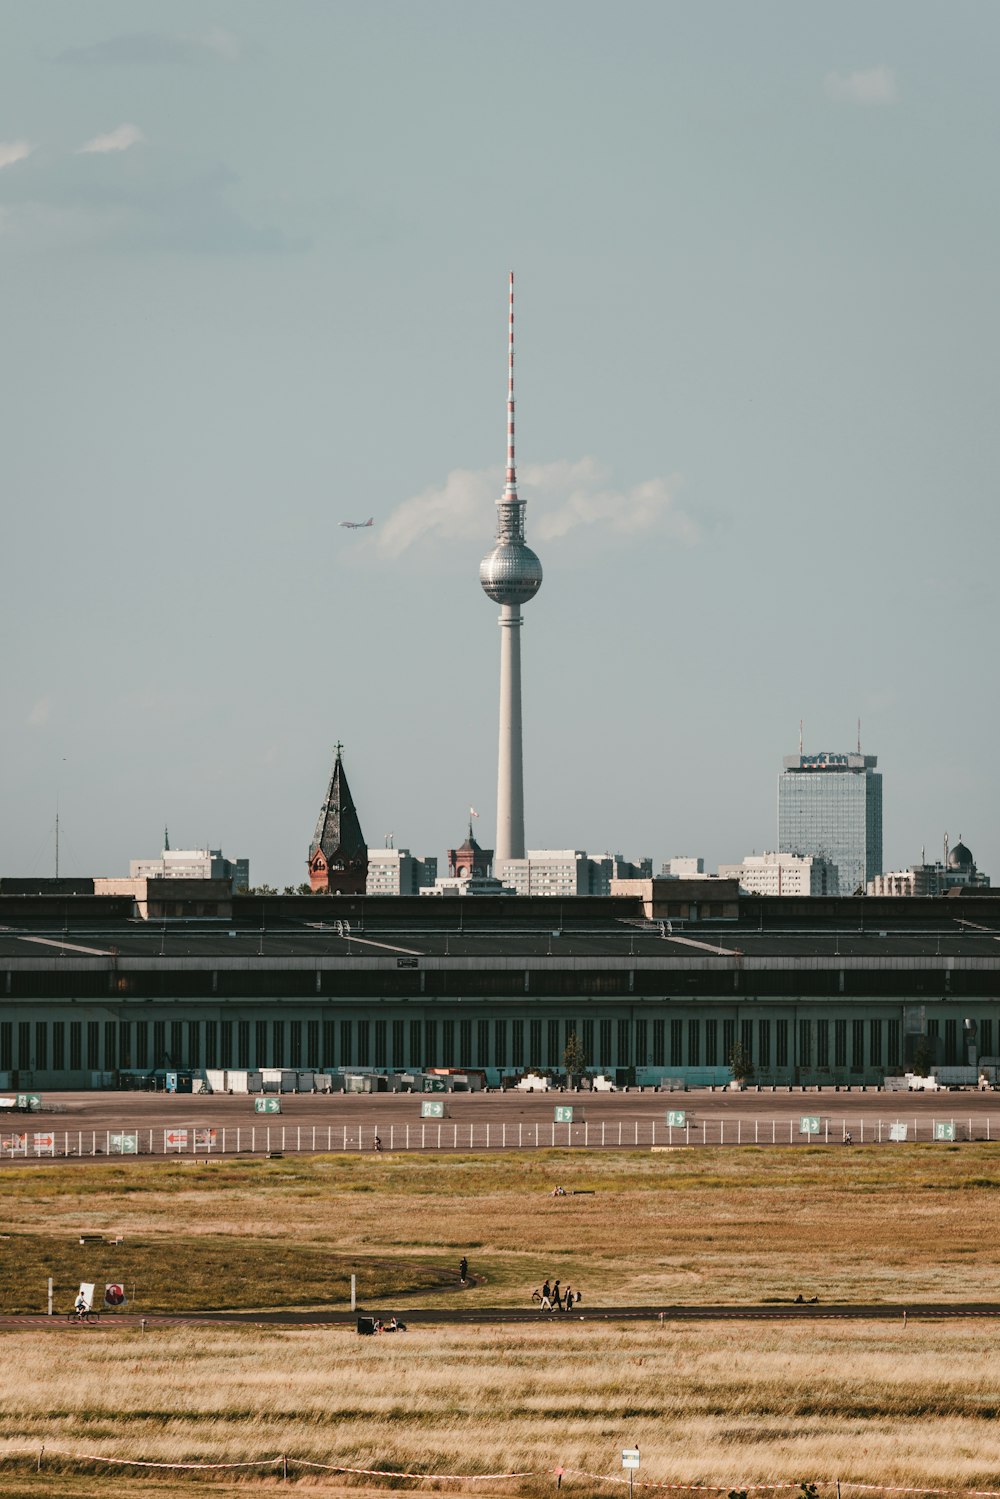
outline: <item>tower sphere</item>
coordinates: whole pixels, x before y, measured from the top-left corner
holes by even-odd
[[[519,605],[531,600],[539,590],[543,576],[541,564],[537,556],[522,540],[506,540],[498,543],[481,561],[479,573],[481,586],[491,601],[501,605]]]

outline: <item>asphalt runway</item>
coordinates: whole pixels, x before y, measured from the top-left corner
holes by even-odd
[[[384,1150],[474,1151],[563,1147],[612,1149],[715,1145],[840,1143],[848,1130],[855,1146],[888,1140],[892,1123],[905,1122],[909,1139],[930,1140],[935,1121],[955,1121],[957,1138],[1000,1139],[1000,1099],[992,1092],[967,1091],[923,1093],[823,1089],[766,1091],[739,1091],[571,1093],[482,1092],[433,1095],[446,1108],[443,1120],[420,1120],[421,1104],[428,1094],[284,1094],[278,1115],[255,1114],[252,1095],[86,1092],[42,1095],[43,1109],[31,1114],[4,1111],[0,1118],[0,1158],[11,1159],[5,1140],[13,1133],[27,1133],[31,1158],[35,1155],[34,1135],[52,1134],[56,1158],[105,1155],[110,1132],[139,1132],[139,1154],[163,1154],[168,1131],[189,1132],[177,1149],[187,1156],[195,1152],[194,1130],[214,1130],[217,1136],[198,1154],[372,1150],[377,1132]],[[800,1135],[798,1122],[803,1114],[820,1118],[819,1135]],[[574,1111],[573,1124],[554,1124],[555,1107],[570,1104]],[[685,1127],[668,1127],[667,1112],[685,1110]]]
[[[395,1313],[409,1325],[542,1324],[566,1325],[571,1322],[715,1323],[725,1321],[782,1322],[812,1320],[903,1322],[1000,1318],[1000,1304],[985,1303],[896,1305],[888,1304],[798,1304],[793,1302],[757,1305],[729,1306],[636,1306],[590,1307],[570,1314],[515,1307],[449,1308],[418,1308],[392,1303],[349,1311],[277,1311],[217,1312],[148,1315],[103,1313],[92,1323],[76,1325],[64,1315],[0,1315],[0,1331],[64,1328],[83,1334],[145,1327],[146,1331],[184,1326],[328,1327],[354,1328],[358,1317],[375,1316],[386,1319]]]

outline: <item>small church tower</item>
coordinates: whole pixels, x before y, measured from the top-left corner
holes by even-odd
[[[447,853],[449,876],[458,878],[486,877],[490,875],[494,850],[480,848],[473,834],[471,814],[466,842],[458,848],[448,848]]]
[[[367,848],[342,763],[342,745],[338,743],[335,750],[335,759],[325,799],[320,812],[308,857],[309,882],[313,893],[365,895],[368,865]]]

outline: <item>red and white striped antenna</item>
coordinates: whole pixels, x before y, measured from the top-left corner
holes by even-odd
[[[508,360],[507,435],[507,458],[505,500],[516,500],[515,447],[514,404],[514,274],[512,270],[509,274],[509,337]]]

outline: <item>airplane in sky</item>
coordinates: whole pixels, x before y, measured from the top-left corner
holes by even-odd
[[[373,526],[373,517],[369,517],[365,522],[342,521],[338,524],[343,528],[352,529],[365,529]]]

